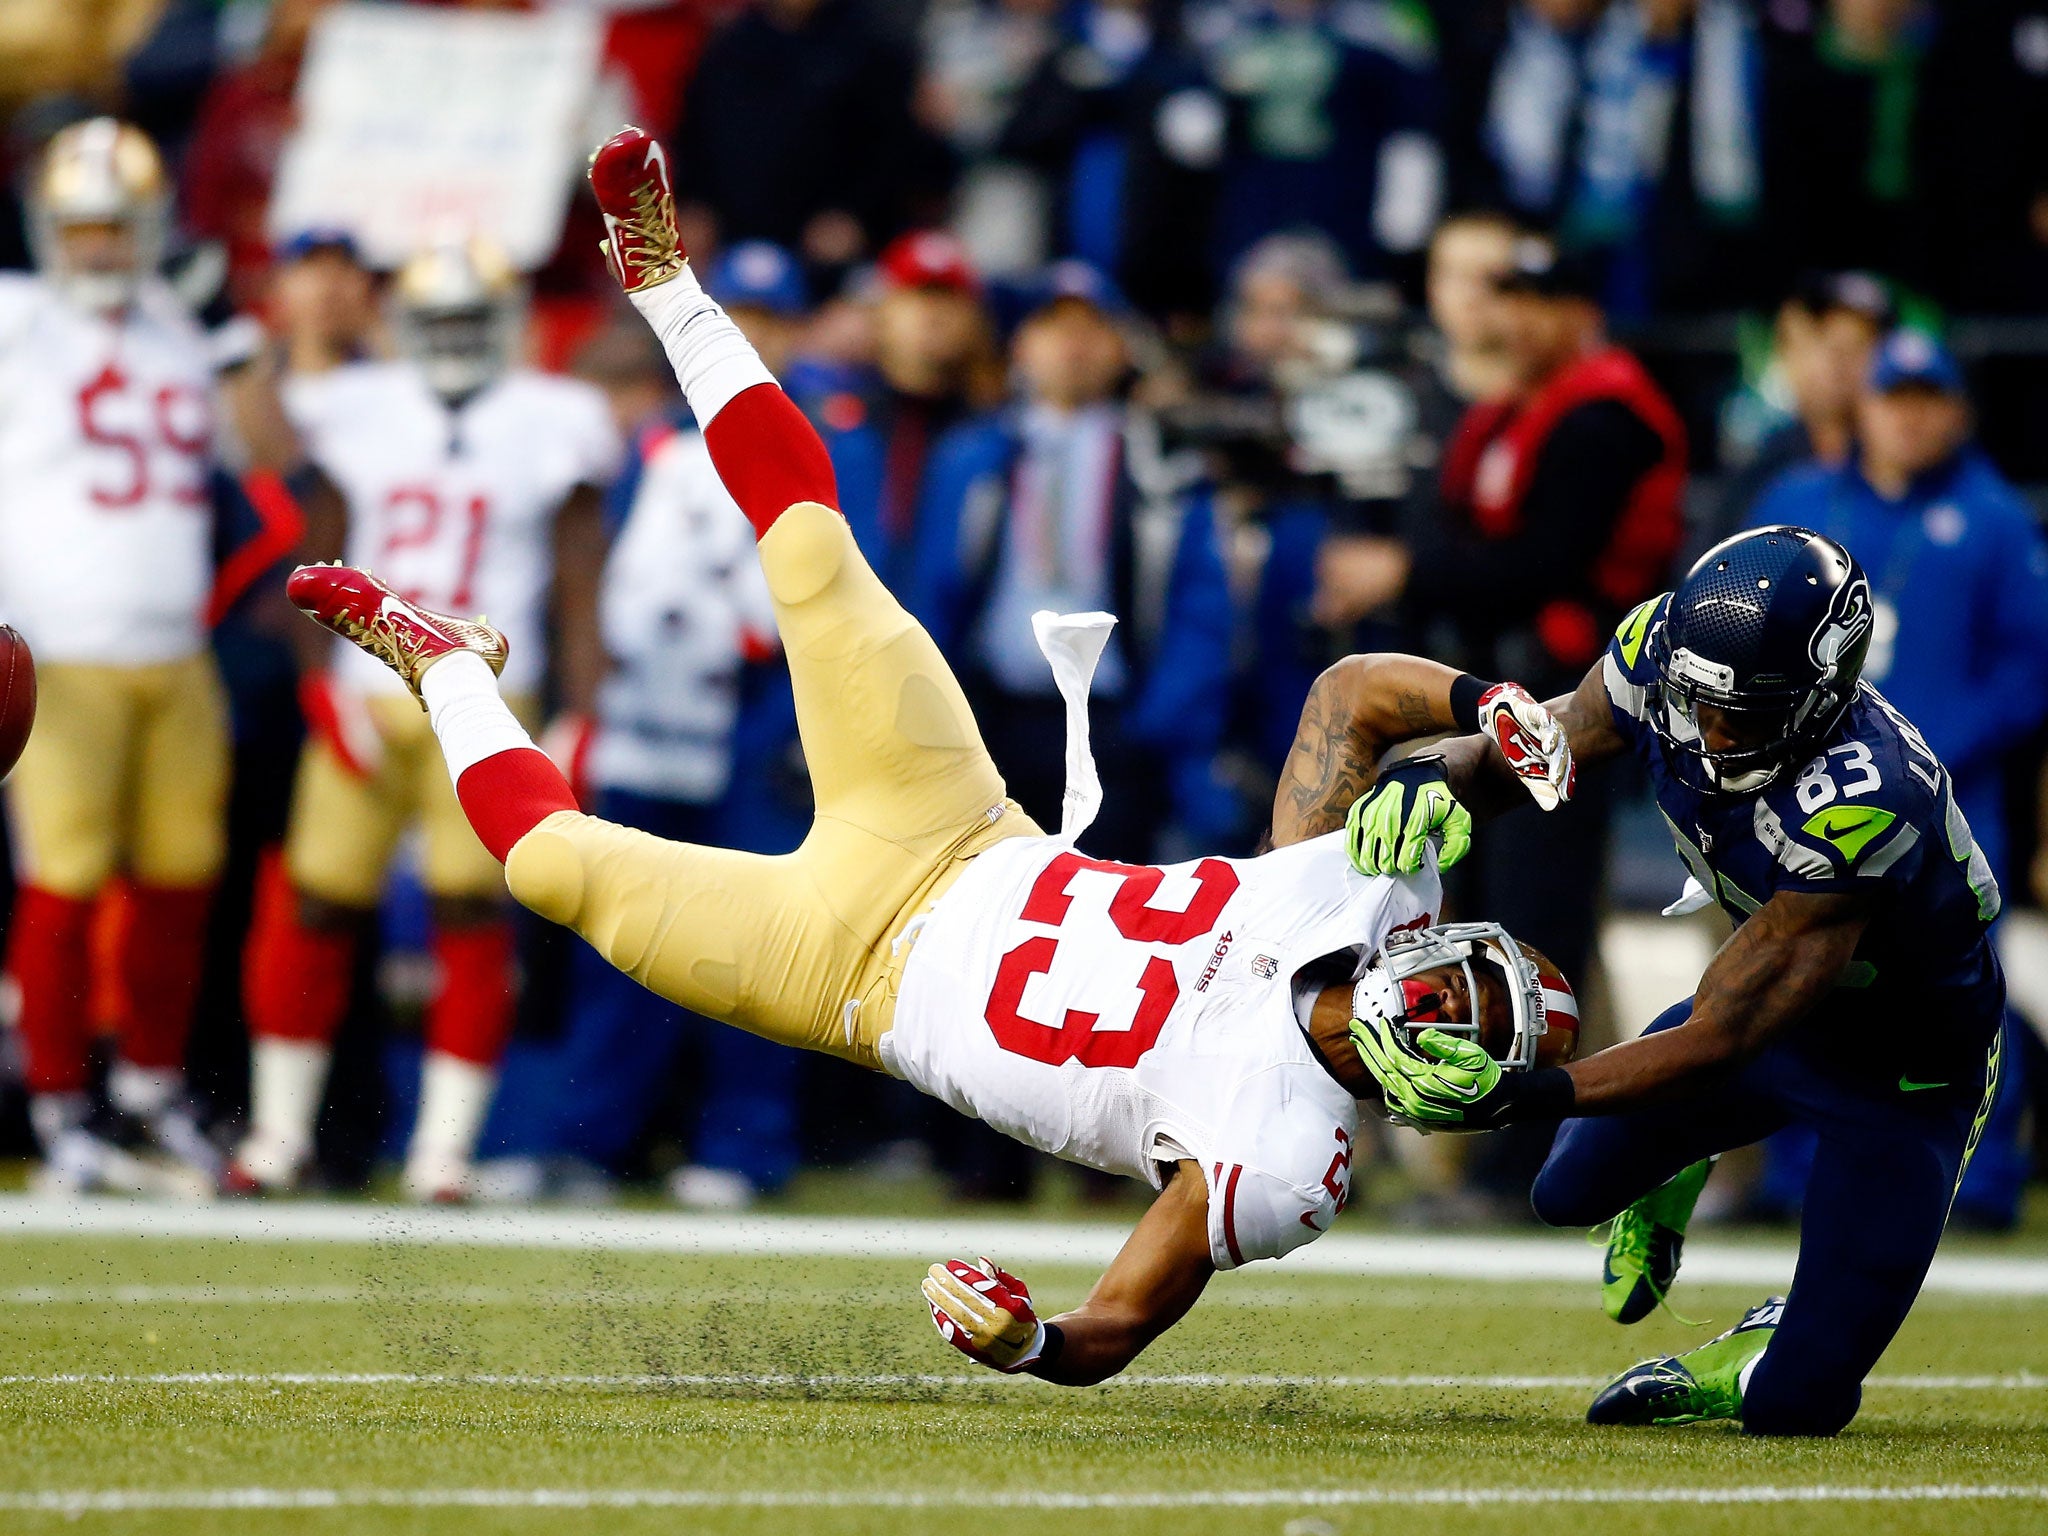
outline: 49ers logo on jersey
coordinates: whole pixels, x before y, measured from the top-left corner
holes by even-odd
[[[1150,953],[1136,984],[1140,997],[1129,1029],[1097,1029],[1102,1013],[1069,1008],[1058,1026],[1031,1020],[1020,1012],[1029,980],[1052,970],[1060,939],[1050,933],[1029,938],[1003,955],[984,1014],[998,1044],[1006,1051],[1055,1066],[1071,1060],[1092,1067],[1132,1067],[1154,1045],[1181,991],[1170,956]],[[1192,871],[1197,890],[1185,910],[1159,909],[1150,904],[1167,877],[1164,869],[1094,860],[1069,850],[1056,856],[1034,882],[1019,920],[1057,929],[1067,922],[1075,901],[1068,887],[1086,870],[1119,877],[1120,885],[1108,905],[1108,918],[1122,938],[1135,944],[1175,948],[1207,936],[1241,883],[1235,868],[1221,859],[1205,859]]]

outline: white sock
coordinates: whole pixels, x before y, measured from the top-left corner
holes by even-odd
[[[736,395],[759,384],[777,382],[744,335],[716,302],[706,294],[688,265],[668,282],[630,294],[630,300],[657,333],[699,426],[704,428]]]
[[[470,652],[457,652],[442,659],[427,670],[421,681],[421,693],[427,705],[430,724],[437,737],[451,780],[456,782],[469,767],[502,752],[519,748],[537,749],[529,734],[501,699],[496,678],[482,657]]]
[[[81,1092],[33,1094],[30,1103],[31,1124],[41,1149],[47,1154],[65,1133],[82,1125],[89,1110],[88,1096]]]
[[[413,1195],[427,1197],[447,1192],[445,1186],[455,1175],[466,1175],[484,1118],[494,1095],[497,1071],[442,1052],[429,1051],[423,1062],[418,1110],[407,1157],[406,1180]]]
[[[184,1091],[183,1073],[176,1069],[145,1068],[124,1060],[118,1060],[110,1067],[107,1084],[108,1098],[115,1109],[146,1119],[159,1115]]]
[[[330,1046],[311,1041],[258,1036],[251,1042],[252,1124],[248,1150],[280,1165],[274,1170],[249,1168],[249,1172],[289,1179],[311,1151],[316,1122],[322,1104],[331,1056]]]

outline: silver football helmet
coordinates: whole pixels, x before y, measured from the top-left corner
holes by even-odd
[[[109,116],[73,124],[50,138],[27,195],[28,237],[37,268],[69,304],[98,313],[112,313],[132,303],[144,279],[157,271],[163,257],[168,224],[169,187],[161,157],[146,133]],[[78,246],[87,226],[126,231],[126,245],[95,251]]]
[[[420,367],[430,388],[445,400],[457,401],[479,392],[511,368],[519,355],[526,315],[526,286],[499,248],[481,239],[437,243],[413,255],[399,270],[392,291],[393,334],[397,351]]]
[[[1475,1041],[1508,1070],[1528,1070],[1570,1059],[1576,1047],[1580,1015],[1574,991],[1559,969],[1532,947],[1519,944],[1498,923],[1472,922],[1398,931],[1390,934],[1353,990],[1353,1017],[1385,1019],[1410,1040],[1426,1028]],[[1464,1020],[1446,1019],[1441,991],[1421,978],[1442,969],[1462,973],[1467,1003]],[[1505,1018],[1498,1003],[1487,1005],[1494,998],[1505,999]]]

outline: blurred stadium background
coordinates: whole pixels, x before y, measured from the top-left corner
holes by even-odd
[[[149,882],[131,869],[91,893],[79,972],[53,972],[45,926],[13,925],[9,1014],[39,985],[73,985],[94,1039],[92,1094],[67,1129],[213,1173],[247,1148],[251,1184],[514,1202],[648,1200],[727,1210],[858,1182],[913,1210],[947,1198],[1116,1203],[1120,1191],[1053,1171],[903,1087],[708,1029],[608,984],[570,936],[484,908],[409,834],[347,942],[324,942],[299,857],[283,857],[303,751],[341,757],[364,723],[394,753],[403,731],[328,684],[276,592],[324,494],[378,473],[329,377],[387,357],[421,370],[420,418],[460,410],[510,362],[586,382],[557,414],[603,401],[550,493],[548,668],[533,701],[609,813],[705,841],[789,847],[809,815],[785,683],[716,498],[675,454],[689,427],[660,358],[603,269],[581,156],[622,119],[671,142],[694,260],[828,438],[848,513],[875,563],[949,650],[1017,796],[1042,819],[1059,798],[1058,702],[1023,634],[999,552],[1029,544],[1044,556],[1042,591],[1121,612],[1128,637],[1097,702],[1109,806],[1092,851],[1132,862],[1253,848],[1304,692],[1320,668],[1352,649],[1406,648],[1552,692],[1576,679],[1616,619],[1715,539],[1762,515],[1836,532],[1867,565],[1886,612],[1872,674],[1942,753],[2007,893],[2005,933],[2025,1060],[1957,1215],[1994,1232],[2021,1221],[2048,1092],[2048,853],[2041,844],[2048,621],[2039,515],[2048,493],[2048,4],[2017,0],[517,0],[475,5],[266,0],[16,0],[0,9],[0,267],[33,269],[43,147],[71,125],[112,113],[150,136],[168,168],[166,276],[214,341],[225,418],[207,487],[217,573],[205,616],[233,722],[224,862],[206,915],[188,1036],[137,1060],[137,926],[164,940]],[[1632,1031],[1689,987],[1718,937],[1712,916],[1660,919],[1684,874],[1640,785],[1622,773],[1587,783],[1572,815],[1483,834],[1456,898],[1555,955],[1596,1003],[1595,1039]],[[1428,1225],[1521,1221],[1541,1144],[1512,1134],[1472,1146],[1387,1137],[1358,1191],[1367,1211]],[[1801,1149],[1754,1153],[1713,1186],[1719,1216],[1793,1220]],[[0,1071],[0,1153],[36,1167],[23,1031],[10,1028]],[[236,390],[281,391],[298,468],[272,477]],[[441,298],[393,279],[412,257],[466,242]],[[440,1070],[444,1165],[422,1169],[414,1106]],[[252,1034],[258,1087],[318,1112],[317,1137],[252,1116]],[[127,1177],[56,1157],[39,1179],[71,1189]],[[350,816],[393,781],[355,776]],[[33,393],[38,362],[17,352],[4,365]]]

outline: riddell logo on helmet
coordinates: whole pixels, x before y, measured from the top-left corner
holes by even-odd
[[[1216,941],[1210,958],[1200,975],[1195,987],[1196,992],[1206,992],[1208,986],[1214,978],[1234,939],[1234,933],[1226,931]]]

